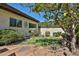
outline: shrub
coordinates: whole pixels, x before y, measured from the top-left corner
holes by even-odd
[[[40,38],[39,37],[37,38],[33,38],[27,41],[27,44],[34,44],[44,46],[54,44],[60,44],[60,38],[42,38],[44,37]]]
[[[10,29],[3,29],[5,30],[0,30],[0,45],[4,45],[9,44],[15,42],[19,40],[20,37],[21,39],[21,37],[20,33],[19,35],[17,31]]]
[[[59,37],[61,34],[61,32],[55,32],[57,33],[53,33],[54,38],[55,37]]]

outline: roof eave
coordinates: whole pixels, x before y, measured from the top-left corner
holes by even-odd
[[[24,17],[34,21],[40,23],[38,22],[41,22],[36,19],[24,13],[19,10],[18,10],[15,8],[14,8],[11,6],[5,3],[1,4],[0,3],[0,8],[4,9],[8,11],[12,12]]]

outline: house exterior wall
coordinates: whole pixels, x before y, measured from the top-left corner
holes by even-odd
[[[31,30],[38,30],[38,23],[27,18],[25,18],[23,17],[8,11],[4,10],[5,9],[0,9],[0,29],[7,29],[5,28],[9,29],[13,29],[17,30],[22,33],[28,33],[30,29]],[[14,18],[18,20],[22,20],[22,27],[21,28],[15,27],[10,27],[9,24],[10,18]],[[36,24],[36,28],[29,28],[29,23],[31,23]],[[24,22],[27,22],[27,28],[24,27]]]
[[[50,36],[53,36],[53,33],[59,32],[64,33],[64,31],[60,28],[40,28],[40,31],[41,35],[45,36],[47,34],[45,34],[47,31],[50,32]]]

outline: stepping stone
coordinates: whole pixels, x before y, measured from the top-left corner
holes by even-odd
[[[16,54],[14,53],[11,54],[7,56],[16,56]]]
[[[15,52],[17,49],[18,48],[10,50],[9,50],[0,54],[0,56],[16,56]]]
[[[8,51],[8,49],[6,48],[0,48],[0,53],[2,53]]]

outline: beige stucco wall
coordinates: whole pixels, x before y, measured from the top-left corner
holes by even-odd
[[[5,10],[1,9],[0,10],[0,29],[9,28],[17,30],[20,32],[24,33],[28,33],[29,30],[36,30],[39,28],[33,28],[35,29],[31,28],[29,29],[29,23],[32,23],[37,24],[37,22],[33,21],[23,17],[18,15]],[[9,21],[11,17],[17,19],[18,20],[22,20],[22,28],[14,27],[10,27],[9,25]],[[28,24],[27,28],[24,27],[24,24],[25,20]],[[37,27],[38,27],[38,26],[37,25]]]
[[[45,36],[47,34],[45,34],[48,30],[50,32],[50,36],[53,36],[53,33],[58,32],[64,33],[65,32],[61,29],[63,28],[40,28],[40,31],[41,35]]]

